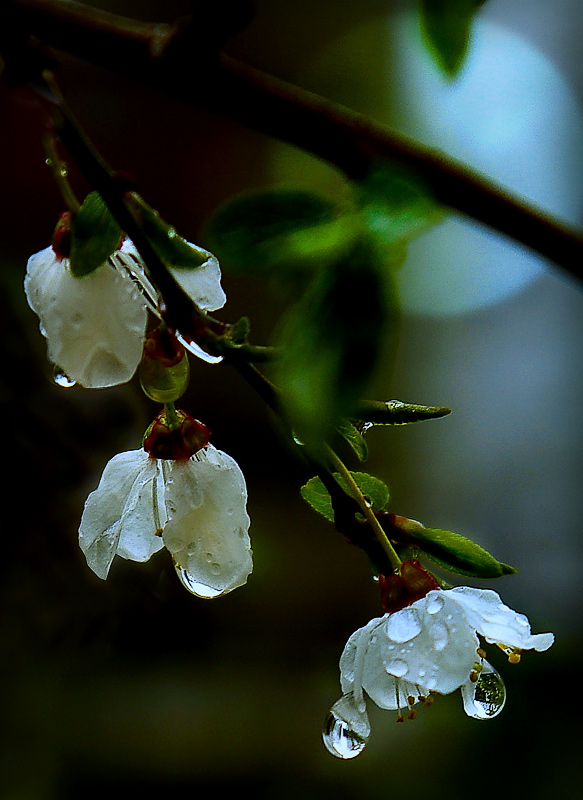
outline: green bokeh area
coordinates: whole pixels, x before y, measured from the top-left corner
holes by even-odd
[[[322,747],[321,731],[328,709],[340,695],[338,660],[348,636],[381,611],[366,558],[302,500],[299,489],[313,474],[256,395],[233,370],[191,359],[191,383],[179,405],[211,427],[213,444],[236,458],[247,479],[255,567],[247,585],[216,601],[199,600],[182,589],[165,550],[143,565],[116,559],[106,583],[89,572],[76,541],[84,500],[113,454],[136,448],[159,407],[142,395],[138,378],[120,388],[92,391],[55,387],[37,319],[28,308],[21,288],[27,257],[47,246],[63,206],[42,152],[43,116],[35,102],[1,83],[0,92],[0,171],[3,189],[0,228],[1,409],[3,454],[0,583],[1,700],[0,797],[7,800],[91,800],[120,792],[143,800],[248,795],[263,800],[392,798],[462,800],[476,794],[535,798],[569,797],[580,783],[581,732],[575,680],[581,659],[581,604],[583,435],[581,430],[583,297],[580,289],[550,270],[521,293],[489,309],[448,319],[403,318],[396,357],[388,343],[370,387],[372,397],[452,407],[449,416],[409,426],[375,428],[366,434],[369,458],[364,467],[389,484],[392,510],[438,529],[459,531],[519,570],[519,574],[470,584],[495,588],[509,605],[529,616],[534,632],[555,631],[558,640],[546,654],[525,654],[520,665],[509,665],[501,650],[489,647],[489,658],[504,678],[508,694],[504,712],[491,722],[466,718],[459,693],[441,698],[404,724],[369,703],[372,739],[355,761],[337,761]],[[142,197],[186,238],[204,247],[205,222],[232,194],[274,187],[280,174],[295,175],[294,186],[336,199],[346,189],[343,177],[313,159],[230,122],[165,98],[72,59],[62,68],[61,88],[107,161],[135,176]],[[385,11],[407,3],[257,0],[255,23],[228,46],[231,53],[287,79],[309,72],[309,87],[373,115],[385,67],[382,34]],[[228,322],[249,316],[254,343],[268,343],[289,303],[264,280],[232,271],[222,263],[228,303],[216,316]],[[354,67],[338,54],[334,72],[318,66],[318,51],[364,20],[375,22],[361,55],[370,65],[370,83],[350,82]],[[481,9],[542,42],[546,3],[530,0],[528,21],[521,0],[491,1]],[[189,10],[188,0],[102,0],[99,7],[167,21]],[[555,0],[552,13],[565,19],[563,51],[583,33],[572,2]],[[79,196],[90,189],[69,164]]]

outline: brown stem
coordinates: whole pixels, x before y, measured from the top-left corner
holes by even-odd
[[[198,24],[162,26],[135,22],[70,2],[64,4],[55,0],[2,0],[3,6],[12,12],[12,21],[20,30],[32,33],[45,43],[141,82],[167,95],[213,112],[308,151],[340,169],[351,179],[362,179],[377,162],[396,160],[415,170],[438,201],[526,245],[579,279],[583,279],[583,235],[535,207],[510,194],[483,176],[439,152],[397,135],[388,129],[347,108],[246,65],[224,54],[213,57],[218,41],[216,12],[210,34]]]

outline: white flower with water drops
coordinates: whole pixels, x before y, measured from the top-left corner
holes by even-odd
[[[106,578],[115,555],[132,560],[144,562],[165,545],[172,555],[177,574],[185,587],[195,595],[207,598],[220,596],[244,584],[252,569],[252,557],[248,532],[250,522],[246,509],[247,492],[244,477],[236,462],[228,455],[208,444],[208,428],[180,411],[181,428],[174,436],[160,415],[144,444],[150,452],[143,449],[117,454],[106,466],[98,487],[87,498],[79,530],[79,543],[90,567],[100,578]],[[156,457],[151,453],[167,449],[169,436],[174,438],[174,458]]]
[[[505,701],[505,686],[495,669],[487,662],[478,635],[488,643],[498,645],[507,653],[511,662],[516,663],[522,650],[544,651],[552,645],[555,637],[550,633],[532,635],[528,619],[505,605],[495,591],[468,587],[459,587],[447,590],[433,589],[410,605],[372,620],[349,638],[340,660],[342,698],[332,707],[323,736],[327,749],[339,758],[350,758],[359,754],[366,744],[370,732],[364,692],[381,708],[396,710],[398,721],[404,719],[404,711],[412,718],[415,714],[412,707],[419,702],[431,702],[434,694],[448,694],[461,688],[464,709],[469,716],[479,719],[493,718],[501,711]]]
[[[41,333],[47,338],[48,358],[59,367],[58,382],[62,385],[79,384],[87,388],[104,388],[130,381],[141,359],[147,321],[147,307],[156,312],[158,301],[156,292],[147,278],[143,263],[133,243],[127,238],[102,266],[87,275],[76,277],[71,273],[69,258],[49,247],[29,257],[24,284],[28,303],[39,317]],[[206,250],[185,242],[205,262],[193,269],[170,268],[171,272],[191,299],[204,311],[215,311],[224,305],[226,297],[221,285],[221,273],[218,260]],[[213,360],[194,344],[188,349],[206,360]]]

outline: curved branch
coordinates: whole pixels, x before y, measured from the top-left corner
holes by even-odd
[[[224,54],[213,56],[227,35],[217,35],[218,15],[214,12],[214,29],[201,35],[199,24],[166,26],[161,34],[160,25],[137,23],[109,13],[106,20],[94,10],[73,2],[62,3],[57,0],[2,0],[2,5],[13,13],[10,20],[23,32],[31,33],[47,44],[145,84],[164,94],[236,121],[316,155],[344,172],[347,177],[359,180],[379,161],[396,160],[415,170],[438,201],[522,243],[581,280],[583,276],[583,235],[537,208],[510,194],[482,175],[437,151],[407,139],[347,108],[246,65]]]

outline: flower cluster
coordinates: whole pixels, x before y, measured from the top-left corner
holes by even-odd
[[[87,498],[79,530],[79,544],[92,571],[105,580],[115,555],[142,562],[165,546],[172,556],[180,580],[189,591],[201,597],[216,597],[244,584],[252,568],[246,486],[241,470],[230,456],[209,444],[209,431],[206,426],[174,408],[173,403],[185,391],[188,380],[188,360],[174,333],[163,326],[146,334],[149,309],[157,314],[159,299],[136,248],[127,237],[103,265],[83,277],[72,274],[69,256],[71,227],[69,214],[65,214],[56,228],[52,246],[32,256],[27,263],[25,290],[29,304],[39,317],[41,331],[48,341],[48,358],[65,372],[69,381],[87,388],[103,388],[129,381],[141,363],[140,382],[148,397],[164,404],[172,419],[161,411],[144,438],[143,449],[117,454],[106,466],[98,486]],[[215,311],[226,303],[218,261],[210,252],[184,241],[188,253],[195,252],[197,268],[168,267],[182,288],[202,311]]]
[[[424,596],[369,622],[350,636],[340,659],[340,676],[343,695],[331,709],[324,734],[324,741],[331,753],[342,758],[352,758],[362,751],[370,735],[364,692],[381,708],[395,710],[399,721],[416,716],[413,707],[418,703],[431,703],[435,694],[449,694],[460,688],[464,709],[471,718],[490,719],[501,711],[505,701],[505,690],[501,677],[485,659],[486,653],[478,637],[491,644],[496,644],[508,654],[511,664],[518,661],[522,650],[544,651],[552,645],[555,637],[550,633],[532,635],[527,618],[506,606],[495,591],[468,587],[457,587],[445,590],[430,588]],[[416,573],[422,581],[424,569],[417,562],[404,562],[402,572]]]

